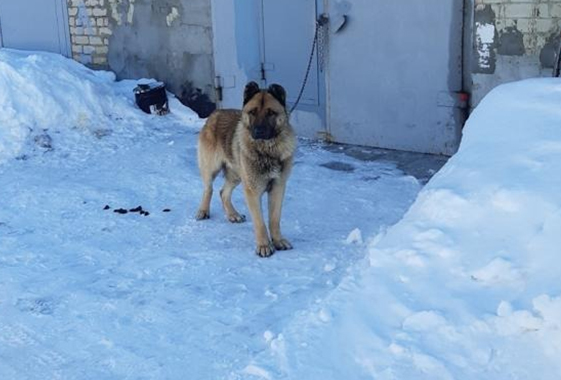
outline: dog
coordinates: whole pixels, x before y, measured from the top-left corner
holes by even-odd
[[[225,182],[220,194],[226,217],[231,223],[240,223],[245,221],[245,216],[237,212],[231,201],[232,191],[241,182],[243,186],[245,199],[253,221],[256,244],[256,253],[262,257],[269,257],[277,250],[288,250],[293,248],[291,244],[281,233],[280,224],[282,207],[287,181],[291,172],[296,144],[295,132],[289,122],[289,116],[286,107],[286,91],[281,85],[273,84],[263,91],[256,82],[249,82],[244,89],[242,110],[217,110],[208,119],[200,133],[198,144],[198,162],[204,189],[203,195],[196,219],[201,220],[210,218],[210,203],[213,191],[213,181],[220,172],[224,172]],[[263,219],[261,199],[264,192],[268,193],[268,204],[270,237]]]

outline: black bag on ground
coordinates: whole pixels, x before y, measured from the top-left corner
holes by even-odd
[[[151,113],[159,115],[163,115],[169,113],[169,108],[167,95],[164,82],[156,82],[154,83],[144,84],[140,84],[134,89],[135,99],[136,103],[140,109],[149,114]]]

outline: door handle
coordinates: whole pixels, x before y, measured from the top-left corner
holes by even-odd
[[[340,15],[335,17],[332,21],[331,27],[333,31],[333,33],[338,33],[342,31],[347,25],[348,23],[348,19],[349,19],[347,15]]]

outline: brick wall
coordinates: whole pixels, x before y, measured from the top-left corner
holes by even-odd
[[[214,75],[211,8],[209,0],[67,0],[68,7],[73,59],[90,67],[98,69],[108,69],[116,73],[118,78],[153,78],[165,82],[168,89],[198,112],[204,115],[214,109]]]
[[[91,67],[98,68],[108,68],[108,61],[107,56],[109,49],[109,37],[112,33],[109,24],[108,12],[106,8],[106,0],[67,0],[68,4],[69,20],[73,58],[78,61]]]
[[[532,77],[551,76],[556,53],[560,42],[561,0],[475,0],[473,26],[472,83],[472,105],[474,106],[494,87],[503,83]]]

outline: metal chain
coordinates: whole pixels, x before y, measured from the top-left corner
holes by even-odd
[[[321,71],[323,71],[324,57],[323,45],[325,39],[323,27],[325,25],[327,25],[326,19],[321,18],[318,20],[316,20],[315,26],[314,37],[311,51],[306,71],[302,85],[297,98],[290,110],[289,113],[292,113],[297,107],[301,99],[307,83],[311,69],[313,61],[314,54],[317,46],[318,50],[318,59]]]
[[[560,44],[556,54],[555,59],[553,71],[553,77],[559,77],[561,73],[561,41]]]
[[[319,67],[320,72],[324,71],[325,64],[325,60],[328,55],[327,53],[328,45],[326,44],[327,38],[328,24],[327,19],[319,19],[322,21],[317,21],[316,24],[319,29],[318,33],[317,48]]]

